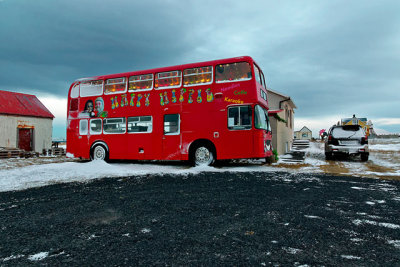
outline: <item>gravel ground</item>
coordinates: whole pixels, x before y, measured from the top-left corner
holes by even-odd
[[[149,175],[145,177],[128,177],[120,179],[103,179],[88,183],[75,183],[54,185],[22,191],[0,193],[0,266],[25,266],[31,264],[54,266],[63,265],[85,266],[140,265],[245,265],[263,266],[270,265],[310,266],[319,265],[375,265],[400,266],[400,182],[316,174],[262,173],[234,173],[224,172],[181,176],[173,175]]]

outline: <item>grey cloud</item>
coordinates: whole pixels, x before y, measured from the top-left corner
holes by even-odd
[[[160,1],[85,1],[15,0],[0,2],[0,25],[7,25],[0,28],[0,89],[11,90],[25,89],[51,93],[65,98],[68,86],[75,79],[89,76],[165,66],[234,56],[247,55],[253,56],[263,69],[270,87],[292,97],[298,106],[296,116],[316,116],[335,112],[356,113],[363,112],[372,117],[387,116],[400,116],[387,110],[394,110],[400,102],[398,91],[400,84],[400,56],[398,48],[400,43],[400,3],[396,1],[254,1]]]

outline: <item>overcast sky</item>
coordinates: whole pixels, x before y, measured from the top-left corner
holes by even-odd
[[[297,106],[295,113],[296,131],[307,125],[316,134],[320,129],[329,127],[344,117],[356,116],[371,119],[375,127],[400,133],[400,1],[374,1],[370,0],[323,1],[319,0],[285,1],[165,0],[124,1],[78,0],[0,0],[0,89],[37,95],[55,115],[53,137],[65,137],[66,105],[67,92],[71,83],[77,78],[152,68],[245,55],[252,56],[262,68],[269,88],[291,97]]]

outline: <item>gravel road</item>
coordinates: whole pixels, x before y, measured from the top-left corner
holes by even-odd
[[[62,265],[86,266],[141,265],[247,265],[258,266],[281,265],[297,266],[304,265],[377,265],[400,266],[400,182],[310,174],[268,173],[205,173],[186,175],[150,175],[141,177],[107,178],[88,183],[59,184],[22,191],[0,193],[0,266],[23,266],[34,264],[53,266]]]

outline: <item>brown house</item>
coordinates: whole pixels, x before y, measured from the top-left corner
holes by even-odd
[[[51,148],[52,140],[52,124],[54,116],[40,101],[36,96],[31,95],[0,90],[0,147],[19,148],[28,151],[42,152],[42,150]]]

